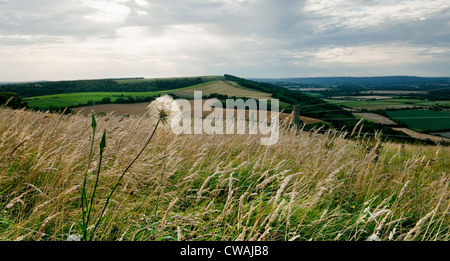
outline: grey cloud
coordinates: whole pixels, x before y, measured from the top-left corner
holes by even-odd
[[[69,1],[53,1],[49,0],[41,1],[24,0],[20,1],[16,1],[0,2],[0,31],[4,34],[54,35],[62,36],[63,35],[79,37],[113,31],[117,25],[100,25],[81,18],[81,16],[96,12],[94,9]]]
[[[375,10],[383,5],[381,1],[358,0],[343,3],[336,8],[332,6],[313,11],[305,9],[308,1],[286,0],[260,0],[238,1],[216,0],[149,0],[147,5],[142,5],[132,0],[118,3],[131,10],[125,18],[110,22],[93,21],[85,17],[98,15],[99,10],[91,6],[83,4],[81,0],[32,0],[10,1],[0,0],[0,46],[8,46],[53,43],[64,45],[65,37],[76,39],[72,46],[87,39],[111,40],[122,39],[123,28],[136,27],[149,32],[141,38],[163,36],[168,38],[174,25],[192,25],[198,27],[209,36],[224,40],[226,47],[211,46],[208,50],[186,49],[186,57],[195,58],[200,64],[196,66],[208,73],[233,73],[247,77],[268,76],[302,76],[322,74],[331,75],[361,72],[378,74],[391,65],[369,64],[364,68],[360,65],[353,67],[347,64],[336,68],[336,64],[330,65],[316,64],[316,54],[322,48],[370,46],[374,45],[387,46],[393,43],[402,44],[407,48],[411,46],[419,46],[427,57],[436,57],[434,63],[428,60],[405,65],[397,71],[419,71],[423,67],[430,74],[433,70],[445,73],[441,68],[450,66],[447,53],[437,54],[432,52],[437,48],[442,51],[450,45],[450,7],[429,11],[423,20],[408,17],[400,19],[386,15],[377,23],[363,19],[365,10]],[[177,71],[190,70],[188,62],[179,62],[179,57],[171,57],[181,67]],[[106,48],[103,55],[119,55],[116,49],[110,51]],[[357,25],[360,17],[365,24]],[[334,2],[322,1],[326,5]],[[195,45],[195,43],[178,43],[185,44]],[[357,14],[350,13],[353,9]]]

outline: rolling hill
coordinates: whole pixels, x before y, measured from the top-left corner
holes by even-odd
[[[202,91],[202,96],[207,96],[213,94],[219,94],[231,97],[242,97],[258,99],[270,99],[273,94],[245,88],[234,82],[219,80],[221,81],[213,81],[182,88],[148,92],[91,92],[69,93],[46,95],[30,97],[23,100],[31,107],[41,109],[69,107],[76,107],[95,104],[116,103],[131,103],[149,101],[154,97],[166,94],[172,94],[181,98],[194,99],[194,91]],[[144,80],[128,80],[126,81],[140,82]]]
[[[264,92],[243,87],[238,84],[238,83],[230,81],[222,81],[212,82],[182,89],[178,90],[173,90],[169,92],[184,98],[194,98],[194,91],[202,91],[203,96],[207,96],[215,93],[218,94],[226,95],[230,97],[243,97],[257,99],[270,99],[273,94]]]
[[[0,89],[16,90],[21,93],[30,107],[39,110],[43,110],[72,112],[72,108],[102,104],[131,104],[143,102],[150,102],[158,96],[165,94],[172,95],[176,98],[192,98],[195,90],[202,91],[203,98],[217,98],[223,102],[228,98],[278,99],[280,103],[280,111],[290,114],[295,104],[301,107],[301,116],[314,119],[308,121],[324,127],[323,131],[329,128],[351,131],[359,121],[352,113],[337,105],[329,103],[317,97],[312,97],[300,92],[290,90],[273,84],[258,82],[226,74],[223,76],[211,76],[155,79],[145,79],[141,78],[125,79],[86,80],[74,81],[31,83],[4,86],[0,86]],[[402,132],[395,131],[380,124],[372,123],[365,123],[361,132],[373,134],[378,130],[382,130],[384,134],[398,135]],[[37,93],[42,95],[32,96]],[[311,125],[307,128],[315,127]],[[391,138],[395,136],[387,136]]]

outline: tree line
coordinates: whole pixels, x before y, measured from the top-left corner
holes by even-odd
[[[147,80],[125,81],[122,83],[119,81],[110,79],[90,80],[57,81],[9,84],[0,84],[0,92],[14,92],[24,98],[27,97],[69,93],[92,92],[143,92],[162,91],[187,87],[211,81],[211,79],[200,77],[192,78],[183,78],[163,79]]]

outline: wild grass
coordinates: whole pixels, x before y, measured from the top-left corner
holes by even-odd
[[[167,126],[159,126],[151,142],[131,167],[127,168],[140,152],[157,124],[156,120],[146,115],[138,117],[119,117],[108,115],[96,119],[96,135],[92,136],[92,119],[81,114],[61,115],[0,108],[0,240],[79,240],[83,233],[83,213],[81,193],[86,172],[86,195],[91,195],[96,190],[90,220],[102,220],[96,229],[94,223],[85,228],[93,240],[112,241],[197,240],[255,240],[344,241],[371,240],[396,241],[409,240],[424,241],[449,239],[449,168],[445,160],[446,147],[405,145],[370,139],[359,134],[331,131],[321,134],[316,130],[305,132],[281,126],[279,143],[271,147],[261,146],[259,135],[174,135]],[[99,148],[104,130],[106,139],[101,162]],[[357,138],[350,140],[346,138],[352,134]],[[88,154],[93,143],[91,159]],[[118,183],[115,194],[110,194]]]

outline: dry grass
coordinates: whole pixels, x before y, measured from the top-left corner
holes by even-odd
[[[397,144],[365,139],[348,140],[343,133],[330,131],[326,133],[296,131],[292,129],[281,129],[279,142],[271,147],[261,146],[259,135],[174,135],[167,127],[158,129],[154,138],[143,154],[124,177],[105,214],[94,240],[337,240],[449,240],[449,177],[445,162],[441,160],[445,148],[439,146],[421,147],[410,145],[403,147]],[[0,114],[0,240],[67,240],[81,234],[79,223],[81,219],[80,193],[89,152],[91,135],[90,118],[80,115],[56,115],[1,108]],[[123,118],[108,115],[97,118],[97,132],[93,162],[98,162],[98,146],[104,128],[108,131],[95,205],[101,205],[125,168],[139,151],[155,125],[153,120],[145,116]],[[96,175],[91,175],[88,181],[88,191],[92,186]],[[93,209],[94,218],[98,218],[101,209]],[[97,166],[93,164],[89,173],[93,173]]]

